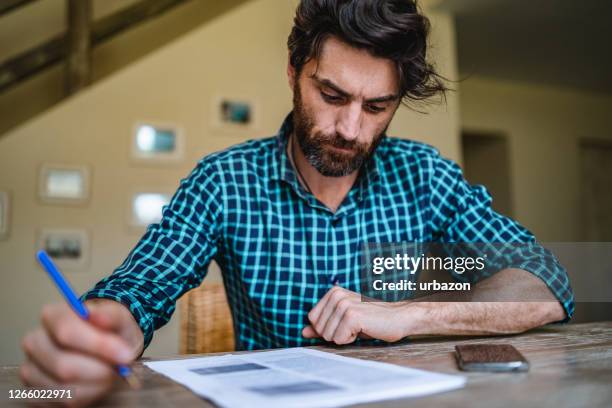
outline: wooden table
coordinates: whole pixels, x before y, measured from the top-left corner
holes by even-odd
[[[390,346],[344,347],[315,347],[318,349],[352,357],[374,360],[441,372],[466,375],[469,379],[466,387],[462,389],[420,398],[385,401],[379,403],[362,405],[370,407],[488,407],[612,407],[612,322],[552,326],[541,328],[519,335],[498,337],[458,338],[437,338],[421,339]],[[144,384],[143,390],[134,391],[122,386],[98,405],[111,407],[126,406],[166,407],[171,406],[213,406],[183,387],[150,370],[138,362],[134,370]],[[463,373],[458,370],[454,358],[454,345],[459,344],[484,343],[511,343],[532,363],[528,373]],[[0,374],[1,406],[8,402],[8,389],[23,388],[19,381],[17,367],[2,367]]]

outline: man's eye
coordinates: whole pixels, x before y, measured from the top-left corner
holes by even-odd
[[[386,109],[383,107],[378,106],[374,105],[366,105],[366,110],[370,112],[375,114],[383,112]]]
[[[331,95],[324,92],[321,92],[321,95],[324,100],[331,103],[339,103],[342,101],[342,97],[335,95]]]

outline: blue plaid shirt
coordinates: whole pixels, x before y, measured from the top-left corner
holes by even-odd
[[[175,309],[175,303],[185,292],[200,285],[206,274],[209,263],[214,259],[221,268],[234,323],[237,349],[255,349],[298,346],[314,344],[319,340],[304,339],[300,332],[307,323],[307,314],[329,289],[333,278],[350,291],[360,292],[359,257],[361,245],[366,242],[535,242],[534,236],[513,220],[491,210],[491,197],[482,186],[469,186],[456,164],[441,157],[433,147],[413,141],[385,137],[370,160],[364,165],[354,185],[335,213],[304,189],[298,181],[285,149],[292,127],[290,114],[277,136],[250,141],[204,157],[188,177],[182,180],[169,205],[165,206],[161,223],[151,225],[133,250],[113,274],[100,282],[82,298],[109,298],[125,304],[135,317],[144,334],[146,347],[151,340],[154,330],[168,322]],[[562,304],[568,317],[573,313],[573,296],[566,273],[561,267],[554,270],[529,270],[544,281]]]

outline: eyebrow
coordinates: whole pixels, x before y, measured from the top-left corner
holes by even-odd
[[[350,93],[344,90],[330,80],[325,78],[321,78],[317,75],[313,73],[312,78],[320,84],[330,88],[342,96],[350,98],[353,96]],[[394,101],[398,99],[398,95],[394,94],[390,94],[384,96],[366,99],[365,102],[368,103],[381,103],[385,102]]]

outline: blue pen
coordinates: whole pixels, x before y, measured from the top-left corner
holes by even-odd
[[[46,271],[68,303],[80,318],[87,321],[89,318],[89,312],[83,303],[79,299],[59,270],[55,265],[49,256],[43,249],[37,252],[36,257]],[[117,368],[119,375],[125,379],[131,387],[139,387],[137,379],[131,375],[132,371],[128,365],[119,365]]]

